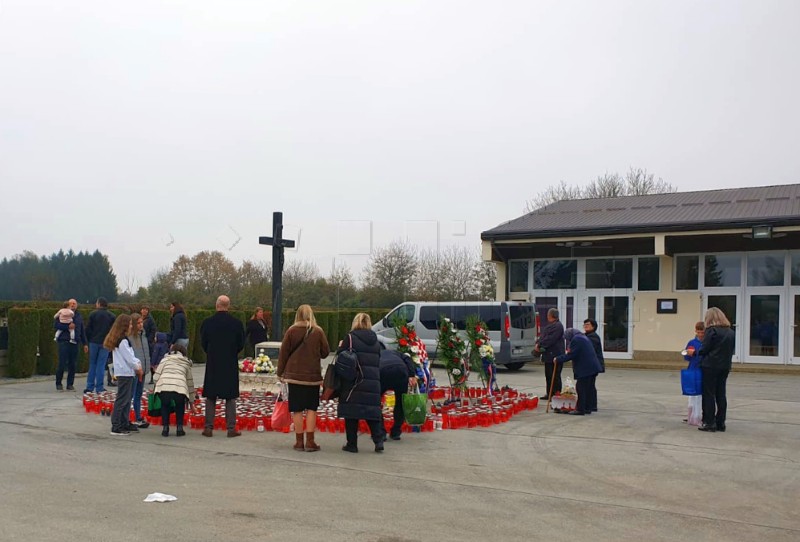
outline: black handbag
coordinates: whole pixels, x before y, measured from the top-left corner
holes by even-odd
[[[323,380],[322,400],[330,400],[336,398],[340,395],[341,384],[341,380],[336,371],[335,362],[332,362],[327,366]]]

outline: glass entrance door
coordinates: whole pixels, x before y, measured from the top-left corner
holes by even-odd
[[[785,339],[782,332],[789,326],[782,326],[783,310],[782,312],[781,294],[770,288],[748,288],[747,311],[749,326],[745,332],[746,338],[746,355],[747,361],[767,363],[783,363],[783,343]]]
[[[741,357],[739,353],[741,340],[738,323],[740,320],[739,312],[740,308],[738,293],[723,293],[721,292],[704,296],[703,317],[709,307],[717,307],[724,313],[731,323],[732,329],[734,330],[735,346],[733,361],[736,362],[740,361]]]
[[[546,316],[549,309],[555,308],[559,310],[559,318],[565,330],[571,327],[575,327],[576,315],[575,298],[575,293],[570,290],[566,291],[545,292],[545,295],[538,295],[534,298],[537,314],[539,314],[541,325],[544,326],[547,322]],[[578,329],[582,329],[582,319],[581,324]]]
[[[610,353],[609,357],[617,357],[613,355],[627,355],[631,353],[632,324],[631,319],[631,297],[627,295],[622,296],[610,295],[603,295],[601,308],[602,314],[602,322],[598,321],[598,331],[603,343],[604,353]]]
[[[789,298],[789,310],[791,314],[790,326],[788,329],[789,348],[788,363],[793,364],[800,364],[800,290],[792,287]]]

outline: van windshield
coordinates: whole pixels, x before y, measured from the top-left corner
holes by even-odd
[[[509,306],[510,327],[516,329],[531,329],[535,327],[535,323],[533,306],[529,305],[517,306]]]

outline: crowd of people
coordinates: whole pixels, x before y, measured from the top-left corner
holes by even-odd
[[[105,299],[99,297],[85,327],[73,298],[53,317],[59,357],[55,388],[62,390],[63,374],[67,372],[67,390],[74,390],[75,365],[79,346],[89,353],[89,370],[84,392],[102,392],[106,363],[110,354],[118,390],[112,417],[111,435],[122,436],[149,426],[140,409],[147,374],[161,403],[163,437],[169,435],[170,412],[176,412],[176,436],[183,436],[184,406],[194,400],[195,389],[187,351],[189,339],[185,312],[179,302],[170,303],[170,334],[159,333],[147,306],[138,314],[113,316]],[[338,342],[336,354],[348,350],[356,355],[359,366],[358,380],[340,382],[338,416],[345,420],[346,441],[341,450],[357,454],[359,421],[365,420],[376,452],[383,452],[386,439],[400,440],[403,420],[402,397],[416,381],[416,368],[408,356],[382,349],[367,313],[356,314],[349,333]],[[288,405],[294,425],[295,450],[313,452],[321,449],[315,440],[316,417],[323,380],[321,362],[332,350],[309,305],[301,305],[281,342],[276,376],[288,386]],[[201,323],[200,343],[207,356],[203,389],[206,400],[205,438],[213,435],[217,399],[224,399],[227,437],[241,436],[236,427],[236,401],[239,396],[238,356],[247,342],[251,348],[268,337],[263,309],[257,308],[247,326],[230,314],[230,299],[223,295],[216,300],[216,313]],[[564,329],[557,309],[551,308],[533,352],[540,353],[545,366],[546,394],[541,397],[548,400],[562,390],[561,371],[564,363],[572,362],[577,394],[576,407],[569,414],[584,416],[598,411],[596,379],[605,369],[602,344],[595,319],[585,319],[583,331],[573,328]],[[713,307],[707,310],[704,321],[695,324],[695,336],[684,351],[690,368],[702,369],[702,423],[698,429],[707,432],[726,431],[726,384],[734,349],[734,338],[730,323],[721,310]],[[381,396],[391,389],[396,393],[394,424],[387,436],[383,423]],[[135,423],[128,422],[133,404]],[[697,398],[690,398],[690,415]]]

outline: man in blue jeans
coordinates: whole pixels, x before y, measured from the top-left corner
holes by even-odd
[[[96,303],[96,310],[90,314],[86,328],[86,333],[89,345],[89,368],[86,387],[84,393],[105,391],[103,384],[109,352],[103,347],[103,343],[115,320],[115,315],[108,310],[108,301],[101,296]]]
[[[60,334],[57,340],[58,352],[58,365],[56,373],[56,388],[59,392],[63,390],[62,382],[64,371],[67,370],[67,390],[74,391],[74,380],[75,376],[78,351],[78,345],[82,344],[85,352],[88,351],[87,342],[87,338],[81,315],[77,311],[78,302],[74,299],[69,299],[68,304],[69,308],[74,312],[73,322],[70,324],[62,324],[57,317],[54,321],[54,328],[66,332]],[[70,342],[70,329],[74,330],[75,343]]]

